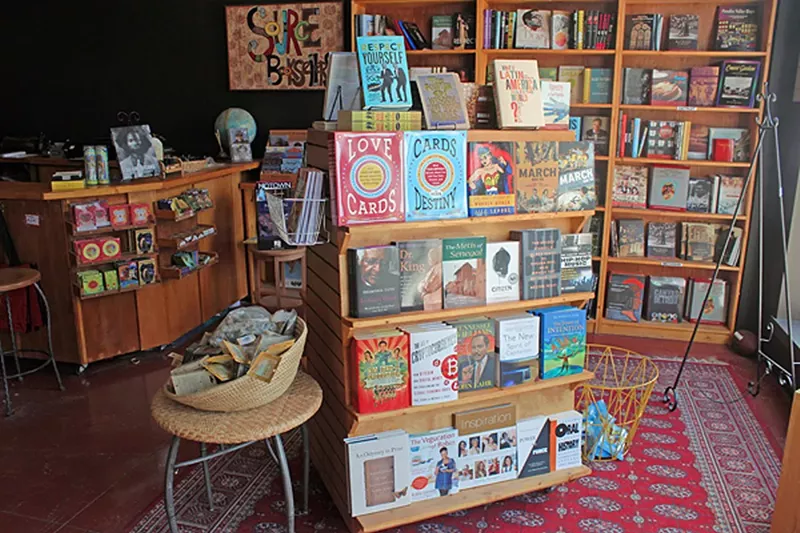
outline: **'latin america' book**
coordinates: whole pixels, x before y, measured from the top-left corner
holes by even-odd
[[[404,189],[402,181],[402,132],[373,132],[363,133],[335,132],[334,137],[336,164],[335,188],[337,225],[341,227],[359,224],[390,222],[400,222],[404,220]]]
[[[468,184],[468,209],[470,217],[502,215],[515,214],[515,198],[514,189],[515,162],[513,154],[514,142],[470,142],[468,146],[469,152],[467,186]]]
[[[466,131],[445,132],[429,131],[419,132],[405,132],[404,142],[406,173],[406,220],[411,221],[467,218],[466,175]]]
[[[554,378],[582,372],[584,368],[586,352],[586,311],[578,308],[541,309],[538,313],[541,318],[541,335],[542,349],[540,353],[540,378],[545,379]]]
[[[409,109],[412,105],[412,99],[404,41],[402,36],[371,36],[369,37],[356,37],[357,51],[365,109]]]

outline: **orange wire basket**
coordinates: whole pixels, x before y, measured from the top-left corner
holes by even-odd
[[[639,424],[659,375],[656,365],[647,357],[626,349],[612,346],[589,344],[587,348],[587,369],[594,373],[595,377],[580,388],[576,409],[584,415],[586,437],[592,436],[583,447],[583,460],[588,461],[608,461],[616,459],[627,454],[634,440]],[[598,403],[603,400],[609,417],[595,417],[592,422],[585,421],[590,408],[593,404],[599,410]],[[595,451],[598,436],[602,436],[606,444],[617,452],[608,457],[598,457]]]

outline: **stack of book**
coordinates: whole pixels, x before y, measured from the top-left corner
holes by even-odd
[[[263,173],[271,172],[288,173],[297,173],[303,165],[304,146],[266,146],[261,171]]]
[[[486,9],[484,13],[483,25],[484,29],[484,49],[591,49],[602,50],[614,48],[615,37],[616,13],[587,10],[576,11],[521,9],[509,11]]]

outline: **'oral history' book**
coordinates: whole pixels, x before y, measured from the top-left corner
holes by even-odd
[[[507,60],[495,59],[493,63],[495,103],[496,104],[498,124],[501,129],[510,128],[538,128],[545,126],[545,119],[543,109],[541,88],[537,60]]]
[[[456,458],[457,452],[458,431],[452,428],[445,428],[425,433],[409,435],[409,444],[411,487],[411,502],[426,500],[459,492]]]
[[[582,442],[584,422],[584,416],[575,410],[571,410],[549,416],[551,438],[551,472],[581,466],[582,462]]]
[[[515,150],[516,164],[515,188],[516,192],[516,213],[555,212],[559,185],[559,174],[558,143],[554,141],[517,141]]]
[[[577,234],[562,234],[561,239],[561,293],[592,292],[592,233],[579,233]]]
[[[584,370],[586,354],[586,309],[568,307],[562,308],[542,309],[536,312],[540,317],[541,325],[540,379],[547,379],[579,373]]]
[[[484,317],[474,319],[464,319],[451,322],[450,325],[456,328],[457,334],[457,342],[456,351],[458,358],[458,373],[459,393],[491,388],[496,386],[497,363],[497,355],[495,351],[495,335],[493,321]]]
[[[354,377],[356,381],[352,396],[355,410],[360,413],[370,413],[402,409],[411,405],[410,372],[408,338],[404,333],[397,330],[388,330],[366,333],[356,333],[351,342],[352,360],[354,364]]]
[[[557,211],[572,211],[593,210],[597,204],[597,199],[595,187],[595,170],[594,143],[590,141],[580,141],[576,142],[559,142],[559,185],[557,201]]]
[[[441,73],[421,74],[415,77],[424,113],[425,122],[427,130],[450,129],[464,130],[469,129],[469,122],[464,94],[458,74],[451,72]]]
[[[538,316],[527,313],[520,313],[516,314],[504,315],[495,317],[495,341],[500,368],[498,385],[503,388],[516,386],[536,380],[539,375],[539,349],[540,343],[539,330],[540,320]]]
[[[502,241],[486,243],[486,304],[490,304],[502,302],[516,301],[520,300],[519,267],[519,243],[515,241]]]
[[[411,402],[413,406],[425,405],[456,400],[458,396],[458,358],[456,353],[457,333],[455,328],[441,323],[405,326],[401,329],[408,334],[410,359]]]
[[[511,230],[510,238],[520,242],[522,300],[528,300],[554,297],[561,295],[561,234],[558,228],[543,228],[527,230]]]
[[[350,513],[354,517],[401,507],[411,503],[410,484],[408,435],[403,429],[381,433],[344,439],[347,452],[347,463]]]
[[[469,142],[468,147],[468,175],[467,179],[468,209],[470,217],[506,215],[515,214],[515,193],[514,178],[515,174],[514,143],[510,142]]]
[[[435,220],[467,217],[466,152],[466,132],[413,131],[404,133],[404,141],[406,176],[405,190],[406,204],[405,216],[407,221]]]
[[[397,243],[399,255],[400,285],[400,312],[440,310],[442,307],[442,242],[438,239],[427,239],[425,240],[405,241]]]
[[[334,217],[340,227],[361,224],[392,222],[400,222],[404,220],[404,188],[402,180],[402,132],[374,132],[362,133],[334,132],[334,138],[336,165],[336,172],[331,174],[331,190],[336,191],[336,212]]]
[[[444,308],[468,307],[484,305],[486,297],[486,237],[465,237],[443,239],[443,266]]]
[[[356,38],[356,44],[364,103],[364,109],[409,109],[412,105],[412,99],[404,40],[403,36],[370,36]]]
[[[350,294],[350,313],[352,317],[362,318],[400,313],[400,282],[398,250],[396,246],[374,246],[363,248],[351,249],[347,251]]]

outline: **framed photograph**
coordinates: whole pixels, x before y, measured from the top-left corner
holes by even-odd
[[[112,128],[111,133],[114,144],[123,180],[128,180],[139,178],[157,176],[161,175],[161,167],[156,155],[149,125],[132,125]]]

